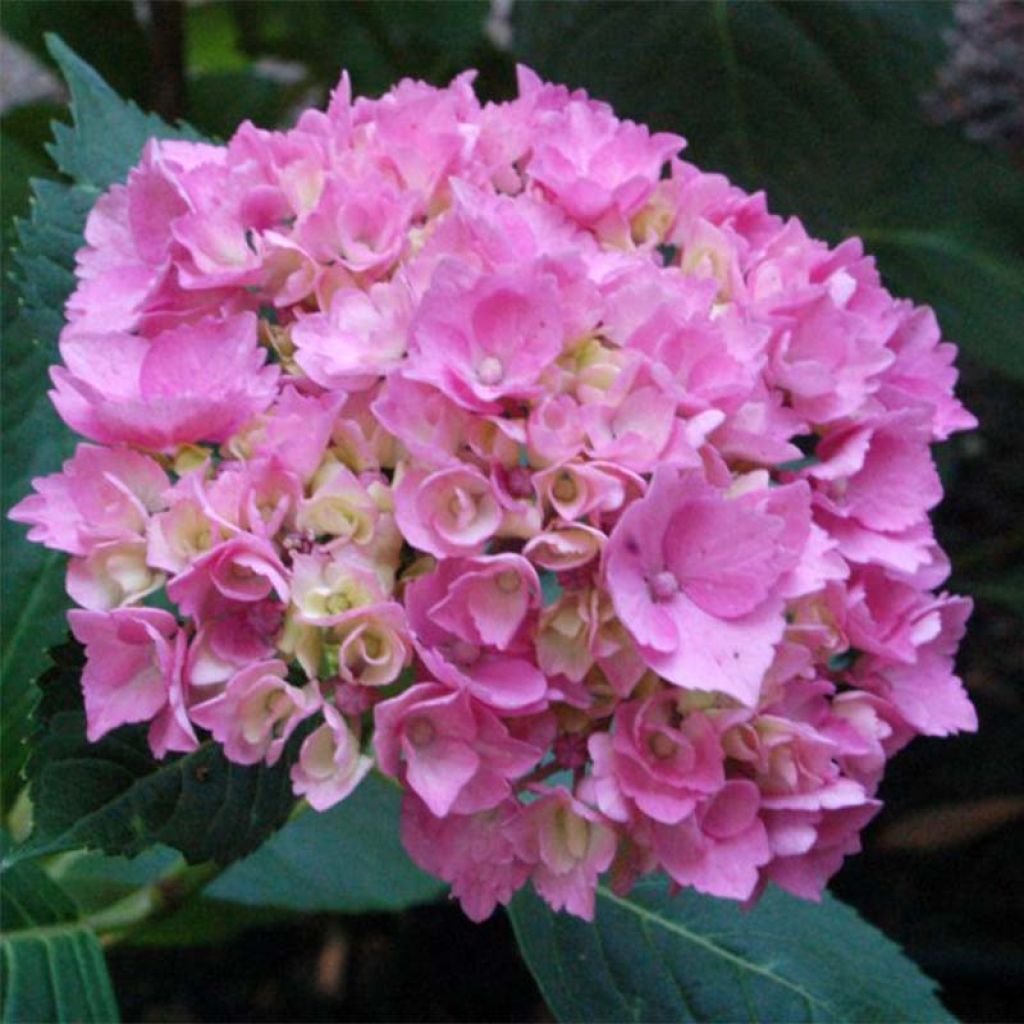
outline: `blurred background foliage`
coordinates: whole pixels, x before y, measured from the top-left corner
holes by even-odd
[[[378,94],[404,75],[441,83],[470,66],[485,100],[514,95],[516,61],[613,103],[618,113],[687,136],[689,160],[767,194],[775,211],[802,216],[810,230],[832,241],[859,233],[893,292],[935,305],[948,337],[961,345],[962,396],[982,427],[935,452],[949,491],[936,525],[955,568],[950,588],[973,596],[977,606],[960,665],[983,722],[978,736],[918,742],[894,761],[882,791],[887,807],[866,834],[866,853],[849,861],[832,888],[900,943],[943,984],[948,1005],[965,1020],[1016,1020],[1024,1009],[1024,416],[1024,4],[995,0],[960,3],[768,3],[376,2],[108,0],[5,0],[0,131],[5,323],[14,313],[7,258],[16,238],[11,222],[29,210],[29,178],[57,177],[45,151],[51,119],[66,119],[60,84],[49,73],[43,33],[56,32],[123,95],[171,120],[183,119],[205,135],[225,139],[246,116],[262,127],[287,126],[302,107],[323,103],[345,66],[357,93]],[[346,864],[344,829],[374,827],[363,806],[355,806],[318,840],[291,833],[274,851],[278,901],[326,912],[304,917],[252,896],[260,881],[235,870],[208,896],[111,952],[110,963],[124,1018],[135,1020],[418,1019],[550,1019],[500,917],[477,929],[450,906],[429,905],[397,914],[359,902],[358,865]],[[147,879],[144,859],[131,868],[85,859],[66,869],[80,901],[109,900],[110,888]],[[399,872],[394,883],[429,901],[435,891],[423,878]],[[356,888],[331,890],[349,870]]]

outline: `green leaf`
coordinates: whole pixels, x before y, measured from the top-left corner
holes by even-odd
[[[78,1021],[114,1022],[120,1019],[101,949],[94,933],[81,921],[78,909],[62,889],[34,864],[20,864],[0,870],[0,905],[3,927],[0,950],[3,972],[3,1022]]]
[[[47,35],[47,46],[62,72],[70,90],[74,126],[54,124],[54,143],[50,148],[50,153],[58,167],[79,184],[101,189],[124,179],[137,161],[147,140],[151,138],[179,138],[198,141],[202,138],[187,126],[172,127],[156,115],[143,113],[133,102],[124,100],[87,64],[56,36]]]
[[[627,899],[600,887],[594,924],[551,911],[535,894],[524,889],[512,902],[510,914],[518,943],[552,1011],[561,1020],[614,1021],[952,1021],[935,995],[935,986],[893,943],[847,907],[826,894],[821,905],[799,900],[771,887],[752,910],[688,890],[671,895],[664,881],[650,879],[640,882]]]
[[[287,911],[274,908],[248,907],[207,898],[201,895],[191,899],[171,915],[144,925],[128,934],[122,942],[126,946],[147,947],[215,946],[231,941],[250,928],[278,926],[295,921],[296,916]]]
[[[52,169],[44,153],[44,145],[49,136],[49,123],[59,109],[47,104],[34,104],[17,108],[0,118],[0,181],[3,197],[3,246],[5,250],[12,248],[16,239],[14,218],[20,218],[29,214],[30,178],[48,175]],[[6,291],[10,281],[9,275],[4,275],[5,307],[8,303]]]
[[[288,774],[302,737],[298,730],[276,766],[240,766],[227,761],[220,746],[208,740],[192,753],[156,761],[149,750],[144,727],[121,727],[92,744],[86,738],[80,679],[82,663],[81,647],[70,643],[52,652],[54,666],[38,680],[42,697],[37,712],[41,727],[27,765],[33,804],[34,827],[30,840],[7,855],[10,861],[82,847],[131,856],[159,841],[180,850],[191,864],[210,860],[225,864],[252,851],[286,821],[295,803]]]
[[[748,190],[765,189],[772,209],[801,217],[812,232],[835,242],[851,234],[861,234],[894,293],[934,305],[946,332],[971,354],[1008,373],[1024,378],[1024,347],[1018,330],[1024,298],[1024,180],[1007,162],[961,139],[955,131],[926,125],[918,103],[943,52],[942,29],[949,24],[949,5],[934,3],[648,3],[639,19],[633,3],[572,4],[535,2],[515,6],[517,55],[546,77],[588,90],[613,104],[619,114],[685,135],[690,143],[684,155],[706,170],[723,171]]]
[[[399,839],[400,794],[394,785],[377,775],[370,775],[344,802],[321,814],[309,809],[295,817],[256,851],[230,867],[203,891],[204,908],[184,918],[178,913],[156,932],[140,937],[146,941],[159,941],[166,935],[186,935],[190,927],[208,920],[223,930],[232,914],[225,906],[234,907],[234,918],[245,919],[248,910],[352,913],[391,912],[436,899],[445,889],[444,884],[419,870],[409,859]],[[68,854],[51,868],[55,877],[73,889],[82,907],[95,911],[123,897],[138,886],[149,885],[181,864],[181,856],[168,847],[156,846],[131,859],[93,852]]]
[[[68,604],[64,587],[66,555],[24,541],[25,527],[8,519],[6,513],[31,491],[31,479],[56,471],[73,450],[73,439],[52,408],[47,395],[49,366],[56,360],[56,341],[62,322],[61,310],[73,286],[74,252],[81,243],[82,225],[94,198],[86,189],[67,187],[51,181],[36,180],[30,218],[17,224],[21,247],[13,259],[21,305],[13,322],[5,324],[1,353],[0,416],[3,473],[0,497],[3,513],[0,529],[4,568],[0,584],[0,632],[3,641],[0,662],[0,728],[5,754],[0,801],[5,812],[21,783],[19,772],[26,752],[24,742],[29,730],[29,710],[35,699],[31,681],[45,665],[45,649],[58,641],[65,632],[64,615]]]
[[[178,852],[169,847],[157,844],[132,857],[105,854],[101,852],[77,850],[52,857],[47,864],[47,873],[55,881],[73,893],[80,908],[87,914],[95,913],[121,900],[137,889],[156,883],[163,875],[183,868],[184,860]]]
[[[445,889],[442,883],[415,867],[401,845],[399,824],[400,796],[396,788],[378,775],[370,774],[344,802],[323,813],[307,811],[293,820],[254,854],[233,866],[206,890],[208,896],[252,906],[277,907],[301,911],[329,911],[351,913],[394,911],[436,899]]]

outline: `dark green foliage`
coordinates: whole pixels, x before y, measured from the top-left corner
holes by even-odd
[[[3,31],[37,58],[52,65],[53,61],[45,40],[46,33],[57,31],[71,49],[88,54],[92,63],[103,69],[114,89],[123,94],[141,91],[140,100],[149,101],[150,73],[152,62],[147,36],[136,15],[135,5],[129,0],[91,0],[87,4],[77,0],[5,0],[3,7]]]
[[[595,924],[552,912],[539,898],[526,890],[514,899],[510,913],[521,949],[548,1002],[560,1021],[617,1021],[945,1021],[952,1020],[934,994],[935,985],[901,954],[898,947],[847,907],[827,895],[819,906],[770,888],[753,910],[745,911],[736,903],[699,895],[690,889],[672,896],[663,881],[642,881],[626,899],[600,887]]]
[[[481,57],[493,62],[498,56],[483,47],[482,26],[488,15],[488,4],[479,0],[456,0],[427,4],[410,0],[364,0],[360,3],[304,2],[284,5],[263,3],[258,0],[239,0],[228,7],[237,23],[240,49],[252,56],[269,54],[308,65],[314,77],[333,88],[343,67],[349,70],[357,93],[376,94],[387,90],[401,77],[420,77],[441,85]]]
[[[137,163],[145,142],[151,137],[200,139],[199,135],[187,127],[177,128],[171,126],[155,115],[143,113],[133,102],[124,100],[87,64],[56,36],[48,36],[47,44],[70,89],[73,126],[54,124],[54,143],[49,150],[58,168],[80,185],[103,189],[125,178],[129,170]]]
[[[20,864],[0,870],[0,912],[3,928],[0,950],[2,969],[2,1018],[3,1022],[86,1021],[113,1024],[119,1017],[100,945],[92,931],[82,921],[76,904],[40,868],[32,864]]]
[[[29,493],[32,478],[56,471],[74,448],[71,436],[54,412],[47,396],[49,366],[55,361],[62,306],[73,285],[73,255],[80,242],[85,215],[93,200],[85,190],[39,179],[36,183],[31,218],[17,226],[21,249],[15,254],[19,309],[3,328],[0,410],[3,467],[2,506],[4,513]],[[0,618],[3,640],[0,661],[0,726],[5,751],[2,788],[3,806],[7,807],[17,790],[32,697],[31,678],[43,667],[45,649],[65,634],[64,613],[68,604],[64,588],[65,555],[24,541],[25,528],[3,517],[0,527],[4,564]]]
[[[346,800],[322,814],[310,811],[300,815],[248,858],[234,865],[207,890],[211,897],[252,906],[285,908],[296,911],[329,911],[351,913],[394,911],[435,899],[446,889],[443,883],[419,870],[409,859],[402,846],[399,833],[400,792],[395,785],[377,774],[370,774]]]

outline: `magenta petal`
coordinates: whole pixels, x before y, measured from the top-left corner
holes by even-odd
[[[755,611],[739,619],[723,620],[710,615],[686,599],[680,599],[672,605],[681,642],[673,652],[665,653],[652,648],[641,648],[641,654],[649,666],[669,681],[690,689],[722,692],[749,706],[756,705],[764,676],[774,657],[775,646],[781,639],[785,628],[782,601],[770,599]]]
[[[472,692],[484,702],[495,708],[503,710],[520,710],[536,704],[543,700],[547,692],[548,682],[544,674],[534,665],[520,658],[505,657],[496,654],[486,656],[467,670]]]
[[[480,764],[480,758],[465,742],[439,737],[426,748],[417,750],[407,740],[402,743],[407,761],[407,779],[410,786],[423,800],[436,816],[446,815],[458,797],[464,786],[472,779]]]
[[[677,578],[686,595],[705,611],[720,618],[735,618],[751,611],[763,601],[775,580],[770,568],[775,552],[776,540],[783,527],[783,520],[743,508],[736,501],[690,502],[672,517],[666,528],[664,546],[666,566]]]

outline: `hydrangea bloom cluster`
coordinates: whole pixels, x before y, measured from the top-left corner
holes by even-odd
[[[856,239],[832,249],[725,180],[680,160],[683,139],[616,118],[609,106],[521,71],[515,101],[481,105],[467,73],[442,90],[407,80],[379,100],[353,99],[344,77],[325,112],[308,111],[284,134],[243,125],[226,146],[152,140],[126,181],[101,196],[89,218],[51,392],[58,413],[87,442],[11,512],[38,542],[69,554],[70,627],[88,653],[83,685],[90,739],[126,723],[146,722],[155,755],[194,750],[205,729],[237,764],[275,763],[297,728],[293,789],[319,810],[343,800],[374,765],[404,787],[402,838],[415,861],[448,881],[470,917],[482,919],[529,880],[550,905],[590,918],[599,875],[624,892],[642,874],[661,869],[679,885],[735,900],[752,900],[769,881],[814,899],[880,805],[874,796],[887,758],[913,737],[976,728],[975,713],[952,666],[970,602],[935,590],[949,573],[927,515],[942,494],[928,446],[975,422],[953,396],[953,353],[930,311],[891,297]]]

